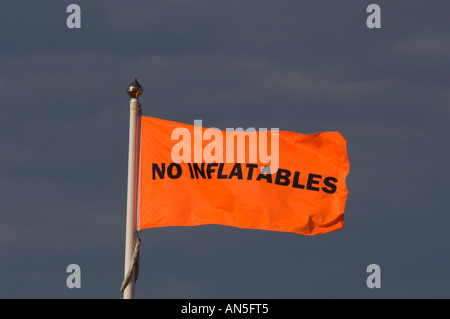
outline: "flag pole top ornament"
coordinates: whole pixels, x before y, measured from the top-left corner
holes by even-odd
[[[132,98],[136,98],[136,99],[142,94],[143,90],[143,89],[135,77],[133,81],[133,82],[128,85],[127,91],[128,95]]]

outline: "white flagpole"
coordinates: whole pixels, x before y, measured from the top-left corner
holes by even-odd
[[[130,97],[130,115],[129,138],[128,170],[127,199],[126,228],[125,255],[125,263],[124,276],[126,277],[132,262],[136,237],[136,207],[137,175],[137,153],[138,149],[137,142],[137,127],[140,105],[138,98],[142,94],[143,90],[142,88],[135,78],[133,82],[127,87],[127,92]],[[123,299],[134,299],[135,277],[135,270],[133,269],[128,283],[123,292]]]

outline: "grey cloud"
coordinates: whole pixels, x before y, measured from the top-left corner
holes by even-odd
[[[450,53],[450,35],[444,34],[436,34],[432,34],[424,35],[417,35],[406,39],[401,42],[397,43],[393,46],[394,51],[398,54],[404,57],[418,59],[424,61],[428,61],[437,59],[443,62],[449,59]]]
[[[141,101],[145,115],[188,123],[199,117],[207,127],[273,127],[303,133],[338,130],[346,137],[350,161],[349,192],[344,230],[313,238],[290,234],[212,226],[142,230],[141,270],[137,287],[137,297],[216,298],[312,298],[448,297],[448,268],[450,261],[444,251],[448,236],[448,126],[449,114],[447,4],[440,1],[379,2],[382,9],[382,30],[369,30],[364,26],[368,2],[354,1],[343,2],[243,1],[228,2],[198,1],[79,1],[82,11],[82,30],[70,30],[65,27],[65,3],[46,1],[28,3],[24,10],[22,1],[4,3],[0,28],[13,31],[0,33],[0,158],[1,222],[0,237],[1,297],[74,298],[119,298],[123,267],[129,99],[124,89],[136,75],[145,89]],[[365,267],[372,262],[381,264],[383,288],[375,293],[365,287]],[[83,270],[82,288],[76,291],[65,288],[65,266],[78,262]]]

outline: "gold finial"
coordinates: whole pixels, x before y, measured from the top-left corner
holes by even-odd
[[[133,82],[129,84],[128,89],[127,87],[127,92],[131,98],[137,98],[142,94],[143,90],[136,78],[134,78]]]

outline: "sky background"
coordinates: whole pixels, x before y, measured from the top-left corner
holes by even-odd
[[[449,1],[374,1],[212,0],[118,1],[114,0],[38,1],[0,1],[0,298],[121,298],[124,263],[129,110],[128,85],[136,76],[145,90],[140,100],[145,115],[191,124],[201,118],[205,127],[275,128],[307,134],[325,131],[339,131],[346,137],[350,167],[344,229],[313,237],[289,233],[244,229],[215,225],[150,229],[142,230],[140,269],[135,298],[450,298],[449,211],[450,28]],[[366,7],[373,2],[381,6],[381,29],[368,29]],[[81,7],[81,29],[68,29],[66,7],[73,2]],[[67,266],[74,263],[81,267],[81,289],[66,288]],[[381,268],[381,289],[368,289],[366,266],[377,263]]]

